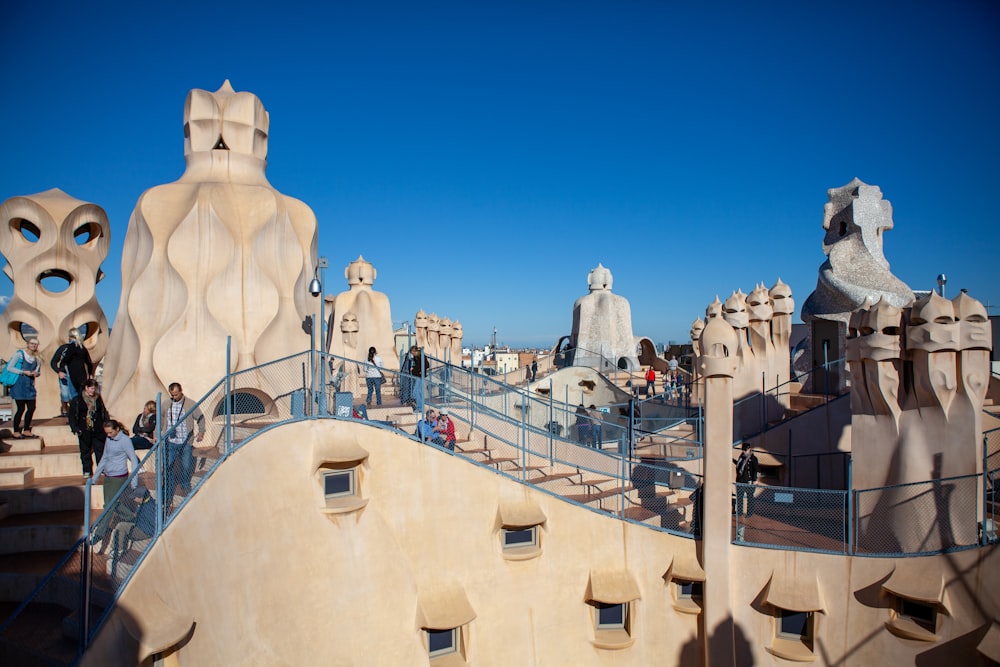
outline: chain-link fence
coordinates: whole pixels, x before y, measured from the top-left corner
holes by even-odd
[[[734,543],[788,549],[834,553],[846,553],[848,549],[848,491],[808,489],[745,483],[734,483],[735,517],[733,525]]]
[[[39,651],[72,656],[89,641],[152,543],[214,469],[257,432],[293,420],[329,417],[375,421],[410,435],[415,431],[413,408],[421,415],[426,405],[448,411],[470,436],[455,444],[455,455],[586,508],[683,536],[699,536],[701,523],[702,457],[699,414],[688,405],[654,399],[598,408],[575,405],[479,373],[433,361],[422,378],[363,362],[310,351],[226,376],[199,401],[173,411],[170,405],[157,406],[163,434],[118,494],[106,501],[104,510],[81,540],[0,628],[0,656],[36,658]],[[734,542],[741,544],[823,552],[897,556],[939,552],[997,541],[993,520],[1000,463],[1000,432],[991,432],[983,441],[987,473],[855,492],[734,484]],[[25,629],[53,608],[79,610],[71,621],[59,622],[59,637],[46,642]],[[62,632],[66,627],[78,628],[79,647]],[[382,412],[368,416],[367,405]]]
[[[856,532],[855,554],[912,555],[938,553],[975,546],[980,543],[980,521],[979,503],[983,475],[968,475],[855,491],[854,527]]]

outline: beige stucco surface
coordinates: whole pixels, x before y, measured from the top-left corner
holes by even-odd
[[[84,665],[134,664],[136,643],[124,629],[142,627],[148,615],[169,619],[179,635],[193,618],[194,630],[172,657],[181,665],[236,664],[428,665],[420,628],[421,609],[460,591],[476,616],[467,626],[469,663],[479,665],[619,665],[696,664],[702,649],[697,615],[676,610],[667,580],[673,562],[705,561],[699,543],[614,519],[541,493],[449,454],[355,422],[317,421],[281,426],[253,439],[218,470],[169,527],[124,592],[115,613],[129,618],[106,625],[85,658]],[[880,587],[901,561],[734,547],[727,538],[703,547],[731,564],[723,573],[706,566],[706,592],[723,576],[730,591],[721,618],[732,618],[736,665],[787,664],[767,651],[775,632],[766,589],[812,591],[820,600],[815,664],[909,664],[933,658],[990,625],[1000,612],[996,549],[983,549],[909,560],[929,576],[942,578],[946,609],[936,643],[900,639],[885,628],[892,600]],[[593,573],[628,573],[641,595],[634,609],[633,645],[620,650],[595,648],[592,609],[585,600]],[[323,463],[357,455],[366,451],[360,474],[360,494],[368,501],[361,509],[341,514],[326,514],[315,470]],[[501,508],[528,506],[544,515],[540,556],[522,562],[503,559],[498,533]]]
[[[312,309],[307,288],[314,274],[317,224],[309,206],[274,189],[265,177],[269,117],[260,100],[250,92],[235,92],[227,80],[217,91],[191,90],[185,104],[184,125],[186,170],[178,181],[149,189],[140,196],[128,225],[122,256],[122,290],[105,370],[103,392],[110,409],[119,417],[130,418],[170,382],[179,381],[189,396],[202,396],[226,371],[227,337],[232,337],[231,370],[245,369],[295,353],[310,346],[302,322]]]
[[[68,341],[70,328],[85,327],[86,333],[83,342],[95,365],[103,358],[108,344],[108,322],[96,298],[96,285],[104,276],[100,267],[108,252],[110,241],[110,226],[105,211],[95,204],[79,200],[58,189],[52,189],[41,193],[7,199],[0,207],[0,252],[7,261],[4,271],[14,284],[13,296],[0,316],[0,325],[7,334],[0,336],[0,358],[9,359],[26,344],[22,334],[22,324],[35,329],[39,343],[38,355],[42,363],[41,374],[36,380],[37,400],[36,417],[51,417],[61,413],[58,378],[48,365],[57,348]],[[51,289],[43,283],[49,276],[57,289]]]

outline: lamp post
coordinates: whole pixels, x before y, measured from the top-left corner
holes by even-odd
[[[318,257],[317,267],[314,271],[314,276],[309,286],[309,293],[320,298],[320,343],[321,347],[320,362],[320,388],[319,415],[326,415],[327,409],[326,356],[328,351],[327,342],[327,324],[325,314],[325,297],[323,293],[323,283],[325,279],[325,270],[328,266],[327,257]]]

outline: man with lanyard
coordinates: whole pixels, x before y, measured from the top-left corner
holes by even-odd
[[[181,385],[175,381],[169,385],[170,402],[166,408],[163,416],[168,452],[168,459],[166,468],[168,496],[172,497],[175,486],[180,486],[182,493],[190,492],[192,476],[194,471],[194,461],[192,449],[192,439],[200,443],[205,436],[205,423],[204,416],[191,399],[185,397]],[[197,424],[197,434],[193,433]]]

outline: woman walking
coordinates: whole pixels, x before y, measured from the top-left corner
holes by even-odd
[[[40,364],[36,356],[38,348],[38,342],[37,338],[26,339],[26,349],[18,350],[8,364],[6,369],[19,376],[10,390],[10,396],[14,399],[16,406],[16,411],[13,418],[12,429],[15,438],[34,437],[31,428],[32,419],[35,410],[37,393],[35,386],[35,378],[40,375]],[[23,434],[22,431],[22,415],[23,417]]]
[[[104,474],[103,490],[105,514],[100,519],[94,535],[96,540],[102,541],[112,527],[111,523],[116,514],[123,519],[129,519],[128,511],[114,508],[111,503],[125,483],[130,473],[129,462],[132,470],[138,469],[139,463],[130,438],[121,423],[115,420],[110,420],[104,424],[103,428],[106,438],[103,455],[101,456],[95,471],[95,477]],[[134,476],[131,485],[133,491],[137,488],[138,476]],[[102,543],[99,553],[103,553],[107,543]]]
[[[382,369],[384,365],[382,358],[378,355],[375,347],[370,347],[368,353],[368,364],[366,367],[366,378],[367,392],[366,405],[370,408],[373,390],[376,397],[376,406],[382,406],[381,385],[385,379]]]
[[[78,438],[84,478],[89,478],[93,472],[94,457],[99,463],[103,455],[105,439],[104,425],[108,418],[108,412],[98,391],[97,381],[88,379],[83,382],[81,393],[74,398],[70,405],[68,422],[72,431]]]

